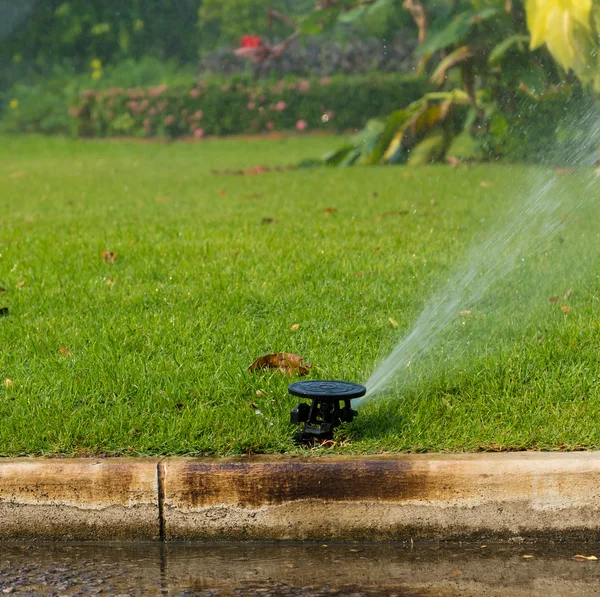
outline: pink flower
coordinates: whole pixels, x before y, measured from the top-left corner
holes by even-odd
[[[175,117],[172,115],[168,115],[164,120],[164,124],[167,126],[171,126],[175,121]]]
[[[256,106],[256,104],[255,103],[251,101],[252,102],[248,102],[247,107],[248,110],[254,110]]]
[[[304,94],[308,92],[309,91],[311,86],[309,81],[304,79],[299,81],[298,86],[299,91]]]
[[[157,109],[153,107],[154,108],[150,108],[148,112],[150,116],[155,116],[158,112],[158,110]]]
[[[287,107],[287,105],[285,101],[281,100],[277,102],[277,103],[275,106],[276,111],[281,112]]]
[[[275,126],[275,125],[274,121],[268,121],[266,124],[266,128],[269,130],[273,130]]]
[[[193,134],[195,138],[199,139],[203,137],[205,133],[204,129],[200,128],[196,129],[195,129]]]
[[[301,132],[305,130],[306,129],[308,125],[306,121],[302,119],[300,120],[298,120],[296,124],[296,129]]]
[[[296,90],[297,86],[297,84],[295,83],[290,83],[288,87],[291,90]]]
[[[195,88],[191,90],[190,89],[189,96],[193,98],[198,98],[200,94],[200,93],[199,89]]]
[[[81,109],[76,107],[70,107],[69,110],[70,115],[76,118],[78,118],[79,117],[81,113]]]
[[[321,86],[326,86],[330,84],[331,82],[331,78],[329,77],[324,77],[320,79],[319,82]]]
[[[130,111],[135,111],[135,110],[137,107],[137,102],[133,100],[131,100],[126,103],[126,105]]]
[[[202,110],[198,110],[192,115],[195,120],[199,120],[202,119],[203,115],[203,111]]]
[[[157,97],[166,91],[169,88],[165,85],[162,85],[151,89],[150,94],[153,97]]]

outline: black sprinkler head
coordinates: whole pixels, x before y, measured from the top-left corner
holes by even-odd
[[[292,395],[311,400],[311,405],[304,402],[298,404],[291,412],[291,424],[304,424],[304,428],[300,435],[300,441],[307,443],[317,440],[329,440],[333,438],[333,430],[341,423],[350,422],[357,416],[357,412],[351,408],[351,400],[365,395],[366,390],[364,386],[350,382],[338,381],[301,381],[289,385],[288,390]]]

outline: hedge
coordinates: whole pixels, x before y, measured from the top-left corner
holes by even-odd
[[[276,82],[256,84],[234,79],[225,83],[216,81],[200,82],[193,87],[164,85],[150,88],[113,88],[100,91],[86,90],[69,110],[74,120],[76,134],[80,136],[102,137],[113,136],[167,137],[240,134],[292,129],[305,130],[325,129],[334,130],[347,130],[360,128],[368,118],[386,114],[415,100],[427,90],[427,84],[422,80],[399,75],[382,75],[373,77],[338,77],[314,79],[281,80]]]

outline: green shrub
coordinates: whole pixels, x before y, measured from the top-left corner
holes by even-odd
[[[68,129],[81,136],[153,136],[220,135],[263,132],[276,130],[307,129],[349,130],[362,125],[368,118],[385,114],[416,99],[427,89],[422,80],[399,75],[369,77],[338,77],[319,79],[300,79],[253,83],[243,76],[228,80],[210,79],[194,85],[180,83],[133,87],[115,86],[107,89],[89,88],[81,92],[74,101],[72,90],[60,102],[53,86],[53,91],[40,87],[39,94],[45,98],[39,105],[52,104],[62,124],[58,129],[45,125],[49,116],[45,110],[43,119],[28,107],[31,92],[15,87],[14,94],[20,105],[17,109],[7,108],[10,130],[49,132],[64,132]]]
[[[193,86],[196,80],[194,67],[180,67],[175,62],[165,61],[147,57],[139,61],[127,60],[111,67],[101,68],[99,78],[93,78],[97,69],[92,68],[86,73],[75,73],[73,69],[61,67],[54,67],[51,76],[45,77],[24,78],[0,96],[5,109],[0,124],[0,130],[7,132],[35,132],[47,134],[67,134],[75,131],[75,121],[69,114],[69,108],[78,103],[80,95],[87,89],[99,91],[113,87],[172,85]]]

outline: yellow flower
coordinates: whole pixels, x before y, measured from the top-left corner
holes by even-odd
[[[15,98],[13,98],[9,103],[10,107],[13,109],[17,109],[19,106],[19,100]]]
[[[101,78],[102,76],[102,71],[100,70],[94,70],[91,75],[93,80],[97,80]]]
[[[98,59],[96,58],[91,61],[91,67],[95,70],[100,70],[102,67],[102,62]]]
[[[590,60],[593,55],[594,43],[590,18],[592,6],[592,0],[526,0],[527,23],[531,36],[530,46],[533,51],[545,43],[556,61],[566,70],[572,69],[582,77],[589,75]]]

